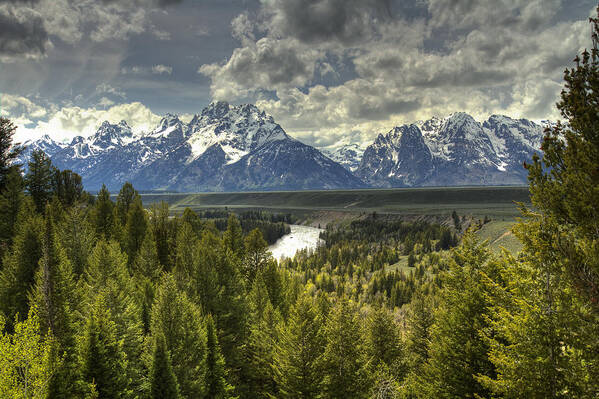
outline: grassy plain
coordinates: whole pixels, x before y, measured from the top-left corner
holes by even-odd
[[[388,214],[425,215],[449,215],[453,211],[478,217],[488,216],[497,220],[513,220],[518,214],[515,202],[529,203],[528,187],[505,186],[497,187],[448,187],[391,189],[339,190],[220,193],[143,194],[142,198],[146,205],[156,202],[166,201],[174,212],[181,211],[187,207],[197,210],[219,208],[263,209],[305,214],[316,211],[362,212]]]

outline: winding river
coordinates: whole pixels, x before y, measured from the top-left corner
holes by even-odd
[[[298,250],[306,248],[315,249],[320,242],[319,235],[322,230],[314,227],[298,225],[290,225],[291,233],[282,237],[274,244],[269,247],[275,259],[280,260],[284,257],[292,258]]]

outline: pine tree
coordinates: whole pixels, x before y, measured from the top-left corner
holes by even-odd
[[[79,393],[79,388],[77,384],[78,374],[76,355],[76,341],[77,321],[75,316],[80,309],[81,300],[78,295],[72,271],[72,267],[62,247],[55,241],[54,224],[50,215],[49,206],[47,206],[42,243],[42,256],[39,262],[39,268],[36,274],[34,288],[30,293],[30,303],[38,309],[42,333],[48,330],[56,342],[57,358],[62,358],[62,364],[52,376],[50,384],[50,396],[57,398],[68,398]]]
[[[155,399],[176,399],[180,398],[177,380],[172,368],[170,353],[167,349],[165,337],[159,333],[154,339],[154,346],[153,359],[150,374],[150,398]]]
[[[122,348],[122,341],[118,339],[116,324],[111,320],[109,311],[102,295],[98,295],[86,320],[85,332],[81,341],[80,358],[82,377],[85,382],[94,384],[100,398],[127,398],[126,361],[126,356]]]
[[[28,171],[25,177],[25,185],[35,204],[38,213],[42,213],[51,197],[53,186],[53,167],[50,158],[41,150],[34,150],[31,155],[31,159],[28,163]]]
[[[96,241],[95,233],[93,228],[87,220],[87,209],[79,207],[71,207],[65,213],[63,220],[58,227],[57,232],[59,243],[65,250],[68,257],[72,264],[75,276],[79,277],[87,267],[89,255],[93,248]]]
[[[327,340],[323,355],[323,398],[365,398],[370,389],[367,372],[365,366],[360,326],[354,306],[345,299],[341,299],[332,309],[325,327],[325,335]]]
[[[127,222],[124,229],[124,235],[123,239],[128,257],[128,263],[130,267],[133,264],[137,256],[145,237],[148,225],[146,213],[144,209],[140,198],[136,198],[130,207],[127,217]]]
[[[5,177],[4,188],[0,193],[0,261],[8,249],[12,244],[12,239],[15,234],[19,212],[24,200],[23,187],[24,183],[18,168],[13,168]]]
[[[485,281],[486,276],[494,277],[497,273],[496,266],[487,247],[477,241],[473,234],[468,234],[464,237],[462,246],[453,251],[449,272],[444,275],[443,286],[439,296],[439,305],[435,312],[435,318],[432,328],[428,359],[423,368],[420,387],[422,397],[473,397],[477,395],[484,397],[490,393],[482,386],[475,376],[495,376],[495,369],[487,355],[489,348],[481,333],[489,327],[488,319],[492,302]]]
[[[123,226],[127,223],[127,219],[129,212],[130,208],[137,199],[141,199],[138,193],[134,188],[130,182],[125,182],[121,188],[117,197],[115,208],[117,222]]]
[[[138,279],[142,277],[153,283],[157,282],[162,271],[159,261],[154,240],[151,231],[148,231],[141,246],[139,254],[135,260],[132,271],[133,276]]]
[[[13,143],[13,137],[17,127],[8,119],[0,116],[0,192],[4,191],[6,184],[6,178],[13,166],[18,168],[18,165],[14,165],[14,162],[23,151],[25,149],[18,144]]]
[[[205,393],[206,398],[223,399],[231,398],[234,387],[227,382],[227,372],[225,366],[225,362],[220,349],[214,321],[211,315],[206,316],[207,353],[206,362]]]
[[[254,229],[249,233],[245,239],[245,247],[244,270],[246,280],[250,286],[259,271],[260,272],[267,264],[269,258],[268,245],[264,239],[260,230],[258,229]]]
[[[374,369],[382,365],[399,380],[404,377],[403,356],[399,328],[396,324],[391,313],[384,307],[382,306],[377,309],[372,310],[368,317],[365,327],[364,336],[365,350],[369,365]]]
[[[53,193],[65,207],[70,207],[80,200],[83,194],[82,178],[78,174],[73,172],[70,170],[65,170],[61,171],[55,168],[53,170],[53,178],[52,189]]]
[[[158,205],[154,204],[151,208],[150,225],[153,236],[155,240],[155,244],[159,261],[163,269],[170,272],[171,268],[170,258],[171,258],[169,242],[169,209],[168,204],[163,201]]]
[[[211,259],[206,259],[206,253],[195,253],[199,241],[190,224],[186,222],[182,222],[178,230],[176,239],[175,262],[173,273],[176,279],[179,288],[186,291],[189,295],[199,299],[198,302],[206,301],[214,298],[215,292],[208,292],[216,289],[216,278],[210,278],[211,268]],[[209,280],[205,285],[201,283],[206,280]],[[201,281],[193,281],[197,277]],[[209,310],[204,307],[206,313]]]
[[[97,235],[101,238],[108,240],[113,236],[114,226],[115,221],[113,212],[114,204],[110,198],[110,194],[105,185],[102,185],[101,189],[98,193],[94,206],[90,216]]]
[[[166,340],[167,347],[171,353],[172,365],[179,384],[181,396],[185,398],[192,398],[201,397],[204,393],[204,383],[206,372],[206,332],[203,325],[200,311],[188,298],[186,294],[179,291],[172,276],[166,275],[157,291],[151,317],[152,329],[152,335],[163,334]]]
[[[292,309],[288,324],[281,332],[280,342],[276,349],[274,367],[276,381],[280,389],[280,398],[299,399],[318,398],[320,394],[322,381],[322,349],[326,343],[322,329],[322,322],[313,306],[312,300],[306,295],[300,297]]]
[[[44,224],[41,216],[35,214],[33,202],[28,205],[26,200],[19,215],[16,235],[11,249],[4,259],[4,267],[0,273],[0,308],[6,317],[8,330],[12,332],[12,322],[17,314],[22,316],[28,314],[29,308],[28,293],[33,286],[37,269],[42,253],[42,240],[40,228]]]
[[[567,123],[548,128],[542,145],[543,157],[535,156],[531,165],[524,165],[528,168],[532,204],[540,214],[528,214],[542,224],[539,228],[551,237],[543,251],[561,259],[559,265],[565,267],[565,275],[571,282],[575,290],[599,311],[599,120],[597,106],[599,99],[599,18],[591,18],[593,46],[590,52],[586,50],[575,59],[576,66],[565,71],[564,76],[565,85],[557,106]]]
[[[123,339],[122,349],[128,360],[126,378],[128,389],[135,395],[139,395],[142,390],[142,377],[144,366],[141,358],[143,351],[143,334],[142,313],[137,301],[133,280],[128,273],[126,263],[126,255],[121,252],[119,245],[115,242],[107,243],[101,239],[90,254],[89,263],[84,273],[84,278],[86,293],[86,297],[93,301],[100,294],[109,310],[110,320],[115,323],[117,335]]]
[[[245,247],[241,225],[238,219],[235,214],[231,213],[228,220],[227,226],[227,230],[224,232],[223,237],[225,247],[232,251],[239,259],[243,259],[245,251]]]
[[[275,350],[279,338],[278,333],[283,321],[278,310],[274,309],[269,299],[265,286],[262,289],[263,294],[261,298],[264,299],[265,305],[259,309],[255,308],[252,314],[249,330],[249,334],[246,345],[244,349],[247,367],[246,372],[247,394],[252,397],[266,398],[277,397],[278,393],[278,386],[274,378],[273,367]],[[261,280],[257,277],[256,284]]]

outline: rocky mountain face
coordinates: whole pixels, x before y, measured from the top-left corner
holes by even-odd
[[[347,169],[353,172],[359,167],[365,148],[355,143],[351,144],[347,144],[339,146],[332,146],[321,148],[322,153],[332,160],[338,163]]]
[[[494,115],[481,124],[465,113],[456,113],[444,119],[435,118],[424,122],[394,128],[386,134],[380,134],[366,150],[356,171],[356,175],[372,186],[381,187],[479,185],[526,184],[527,173],[522,164],[531,160],[534,153],[539,153],[543,134],[543,127],[525,119],[516,120],[505,116]]]
[[[316,149],[291,138],[272,118],[252,105],[232,106],[224,102],[214,102],[207,107],[187,124],[174,115],[167,115],[152,132],[135,135],[124,120],[118,124],[103,123],[95,134],[89,138],[75,137],[69,145],[60,145],[49,140],[29,143],[29,151],[40,147],[47,153],[58,168],[73,170],[81,175],[86,189],[97,190],[105,183],[110,190],[116,190],[126,181],[131,181],[138,190],[213,191],[280,190],[350,188],[366,187],[361,180]]]
[[[29,147],[20,160],[25,165],[33,149],[42,149],[50,156],[54,164],[61,169],[70,169],[80,174],[87,190],[97,190],[104,182],[112,191],[117,189],[125,182],[130,180],[139,190],[211,191],[284,190],[389,187],[525,184],[527,175],[523,163],[531,160],[534,153],[539,152],[543,134],[543,127],[531,121],[494,115],[481,124],[465,113],[457,113],[443,119],[437,118],[395,128],[385,134],[381,134],[364,150],[359,144],[340,144],[319,150],[292,138],[271,117],[252,105],[232,106],[225,102],[214,102],[186,124],[174,115],[166,115],[154,130],[136,135],[124,120],[117,124],[104,122],[95,134],[87,138],[75,137],[70,144],[54,142],[48,135],[35,142],[24,143]]]

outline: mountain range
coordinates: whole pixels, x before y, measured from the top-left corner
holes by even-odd
[[[356,143],[317,149],[293,138],[269,115],[250,104],[233,106],[225,102],[213,102],[186,124],[175,115],[167,114],[152,131],[136,134],[124,120],[115,125],[105,121],[91,137],[76,136],[70,143],[58,143],[47,135],[38,140],[26,142],[27,149],[20,161],[26,165],[32,150],[42,149],[49,155],[54,165],[61,169],[69,169],[81,175],[86,189],[97,190],[103,184],[115,191],[127,180],[140,190],[163,190],[187,192],[213,191],[289,190],[385,187],[521,184],[526,183],[526,172],[521,165],[539,151],[544,127],[531,121],[494,115],[481,124],[465,113],[457,113],[443,119],[437,118],[394,128],[386,134],[380,134],[367,149]]]

